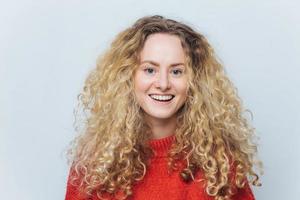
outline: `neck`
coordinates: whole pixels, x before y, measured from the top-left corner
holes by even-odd
[[[156,119],[148,117],[145,119],[151,128],[152,136],[153,139],[158,139],[167,137],[171,135],[175,134],[176,126],[176,117],[174,117],[166,119]]]

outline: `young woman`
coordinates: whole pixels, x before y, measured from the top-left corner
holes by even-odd
[[[159,16],[142,17],[131,27],[120,33],[112,43],[110,49],[99,58],[96,68],[89,74],[82,92],[79,97],[87,118],[83,131],[73,142],[69,152],[70,171],[65,200],[109,199],[150,200],[165,199],[180,200],[184,199],[193,200],[254,200],[247,176],[252,177],[251,183],[256,186],[260,186],[258,175],[253,170],[254,164],[260,163],[256,158],[257,148],[253,141],[254,130],[243,116],[243,109],[235,87],[225,74],[222,65],[218,62],[210,45],[203,36],[185,24]]]

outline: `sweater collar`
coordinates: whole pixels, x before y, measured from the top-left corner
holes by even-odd
[[[155,157],[166,157],[168,152],[168,151],[173,143],[175,139],[175,135],[171,135],[166,137],[158,139],[153,139],[149,140],[150,147],[154,150],[155,154]]]

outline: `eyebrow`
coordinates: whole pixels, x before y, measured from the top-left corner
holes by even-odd
[[[151,60],[145,60],[143,61],[139,64],[148,63],[149,63],[155,66],[159,66],[159,63],[156,62]],[[174,63],[169,66],[174,67],[179,65],[183,65],[184,67],[184,63],[180,63],[182,62],[178,63]]]

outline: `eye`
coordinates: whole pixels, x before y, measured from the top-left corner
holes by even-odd
[[[145,73],[149,74],[153,74],[154,73],[154,69],[149,67],[148,67],[144,69]]]
[[[177,76],[182,74],[184,72],[180,69],[175,69],[174,71],[173,69],[173,74]]]

